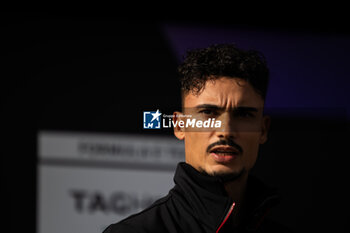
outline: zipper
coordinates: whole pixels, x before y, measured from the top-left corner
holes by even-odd
[[[233,211],[235,204],[235,202],[233,202],[233,203],[230,207],[230,208],[226,214],[224,219],[221,223],[217,230],[216,229],[216,233],[218,233],[225,223]]]

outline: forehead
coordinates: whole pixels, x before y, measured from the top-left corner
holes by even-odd
[[[239,78],[223,77],[213,80],[209,80],[205,83],[204,87],[201,92],[197,95],[190,92],[184,97],[184,107],[189,108],[194,107],[200,104],[212,104],[217,105],[221,107],[228,108],[233,108],[239,106],[247,106],[259,108],[262,108],[264,104],[264,100],[262,98],[254,89],[251,84],[244,80]]]

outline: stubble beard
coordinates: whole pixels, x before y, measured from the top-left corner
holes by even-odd
[[[206,171],[201,167],[199,168],[199,172],[207,176],[213,177],[217,178],[223,182],[235,181],[236,180],[242,176],[242,175],[246,173],[246,169],[244,168],[243,168],[238,171],[231,171],[227,172],[223,171],[214,171],[209,173]]]

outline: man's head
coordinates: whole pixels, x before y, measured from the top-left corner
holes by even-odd
[[[189,51],[183,63],[179,68],[181,81],[183,113],[202,120],[213,118],[221,121],[222,127],[218,129],[213,128],[199,131],[175,127],[174,131],[177,138],[185,141],[186,162],[191,165],[199,171],[212,175],[235,177],[250,171],[257,159],[259,145],[265,143],[270,120],[268,116],[263,115],[264,102],[268,85],[269,73],[266,63],[262,55],[255,51],[246,51],[239,49],[233,45],[215,45],[204,49],[200,49]],[[179,120],[179,113],[175,112],[174,121]]]

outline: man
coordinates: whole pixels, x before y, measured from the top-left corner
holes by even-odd
[[[212,127],[204,129],[198,129],[182,127],[177,124],[174,128],[174,133],[177,138],[185,141],[185,151],[186,161],[178,164],[174,178],[175,185],[168,195],[158,201],[143,211],[108,227],[104,233],[149,232],[155,233],[178,232],[190,233],[203,232],[209,233],[220,232],[286,232],[285,228],[264,218],[270,209],[279,201],[275,191],[248,174],[257,160],[259,145],[266,142],[271,118],[263,114],[264,104],[269,78],[269,72],[262,54],[255,51],[245,51],[229,44],[225,44],[189,51],[179,70],[181,80],[183,111],[174,113],[174,122],[179,122],[189,116],[204,120],[213,119],[222,123],[219,128]]]

